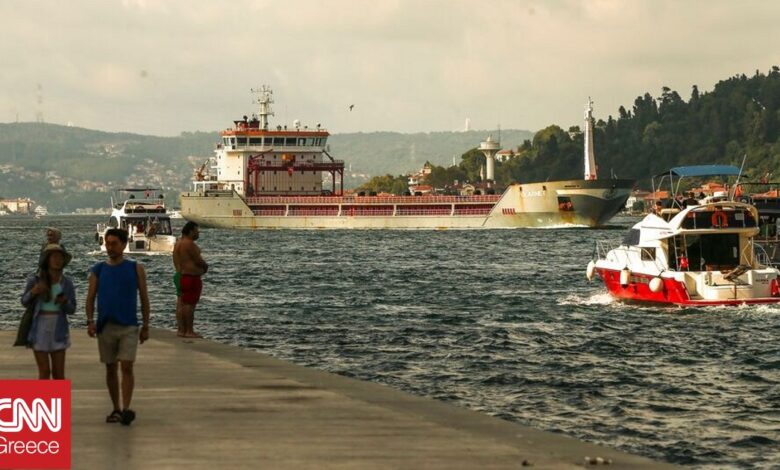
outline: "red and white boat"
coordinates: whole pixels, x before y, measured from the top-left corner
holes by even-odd
[[[596,276],[600,277],[612,296],[624,300],[690,306],[732,305],[774,303],[780,302],[779,271],[770,265],[763,249],[752,241],[759,232],[757,208],[748,204],[731,200],[690,206],[666,218],[651,213],[631,228],[620,246],[611,249],[604,243],[597,243],[596,256],[587,266],[587,276],[590,281]]]

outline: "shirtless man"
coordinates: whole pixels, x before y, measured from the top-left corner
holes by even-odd
[[[182,236],[176,243],[173,253],[173,262],[178,276],[174,275],[174,284],[178,278],[177,293],[177,313],[178,335],[189,338],[200,338],[201,336],[193,331],[194,311],[200,297],[202,289],[201,276],[207,272],[208,264],[203,260],[200,249],[195,242],[199,237],[199,228],[195,222],[188,221],[182,229]]]

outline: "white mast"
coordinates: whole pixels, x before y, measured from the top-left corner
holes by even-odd
[[[273,93],[272,89],[266,85],[262,85],[261,89],[251,89],[251,92],[259,95],[255,102],[260,105],[259,113],[260,123],[260,127],[265,130],[268,130],[268,116],[273,116],[274,114],[270,105],[274,102],[272,97]]]
[[[584,179],[589,180],[595,180],[597,179],[595,158],[593,140],[593,119],[592,115],[593,107],[592,108],[593,102],[589,96],[589,100],[585,109],[584,148]]]

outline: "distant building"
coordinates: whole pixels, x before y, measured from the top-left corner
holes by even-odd
[[[30,214],[32,213],[35,202],[28,198],[23,198],[7,199],[3,198],[5,199],[0,199],[0,207],[4,207],[6,211],[10,213],[21,214]]]

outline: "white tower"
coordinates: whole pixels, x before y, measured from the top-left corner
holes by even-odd
[[[500,149],[500,142],[492,140],[492,135],[489,135],[487,139],[480,143],[479,150],[486,156],[486,179],[491,182],[495,180],[494,169],[494,159],[496,154]]]
[[[261,89],[251,89],[251,92],[259,95],[255,102],[260,105],[259,113],[260,121],[260,127],[265,130],[268,130],[268,116],[273,116],[274,114],[270,105],[274,102],[272,97],[273,93],[272,89],[266,85],[262,85]]]
[[[597,178],[593,139],[593,119],[592,115],[593,107],[592,108],[593,102],[590,98],[586,105],[585,112],[584,143],[584,179],[589,180],[596,180]]]

